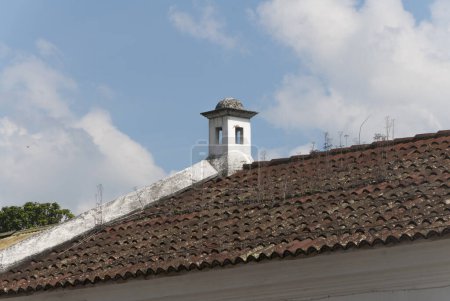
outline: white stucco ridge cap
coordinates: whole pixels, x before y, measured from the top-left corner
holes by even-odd
[[[126,215],[132,212],[140,210],[149,204],[166,197],[181,191],[198,182],[214,177],[220,173],[208,160],[203,160],[185,169],[154,183],[120,197],[110,202],[103,204],[102,209],[96,208],[89,210],[70,220],[39,233],[0,251],[0,272],[4,272],[23,261],[33,256],[55,247],[86,233],[92,230],[99,225],[100,216],[103,224],[110,222]]]

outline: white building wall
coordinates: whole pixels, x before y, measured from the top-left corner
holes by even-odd
[[[251,122],[247,119],[236,117],[232,117],[230,116],[228,120],[227,126],[228,136],[228,152],[233,152],[235,151],[243,153],[246,156],[251,158]],[[236,144],[235,130],[237,126],[243,128],[244,138],[243,144]]]
[[[209,119],[209,153],[210,157],[217,157],[229,152],[234,152],[238,151],[251,158],[251,127],[250,120],[248,119],[230,116],[223,116],[220,117]],[[235,131],[236,127],[241,127],[243,130],[244,144],[236,144]],[[222,128],[222,133],[223,137],[222,141],[217,141],[216,136],[217,128]]]
[[[244,300],[267,301],[299,301],[303,300],[356,301],[364,300],[371,301],[389,300],[396,301],[436,301],[450,300],[450,239],[430,240],[405,243],[391,247],[380,246],[379,248],[347,251],[339,251],[307,258],[276,260],[240,265],[233,267],[183,273],[172,277],[157,277],[146,280],[132,280],[122,283],[105,284],[83,289],[61,289],[51,292],[44,292],[12,299],[19,301],[37,300],[60,301],[122,300],[137,301],[163,300],[184,301],[235,301]]]
[[[253,162],[252,156],[251,137],[251,124],[249,119],[231,116],[221,116],[209,120],[209,157],[211,163],[219,170],[224,170],[228,175],[233,173],[238,170],[242,169],[242,165]],[[243,144],[236,144],[236,127],[239,127],[243,129]],[[217,141],[217,128],[222,128],[222,141]]]
[[[222,128],[222,134],[224,138],[227,134],[226,117],[224,116],[222,117],[215,118],[213,119],[209,119],[209,156],[212,156],[217,157],[222,155],[227,152],[226,145],[225,143],[224,145],[224,140],[220,141],[217,140],[216,133],[216,129],[218,128]]]

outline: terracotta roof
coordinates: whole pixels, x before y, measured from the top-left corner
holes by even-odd
[[[0,275],[1,294],[5,295],[64,287],[79,286],[98,282],[166,274],[290,256],[308,256],[325,252],[387,244],[445,235],[450,232],[450,130],[441,132],[347,148],[246,165],[245,169],[229,177],[213,179],[153,204],[141,212],[137,212],[111,224],[100,227],[91,233],[35,257]]]

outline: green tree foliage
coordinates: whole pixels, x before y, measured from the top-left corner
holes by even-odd
[[[0,233],[9,231],[26,229],[30,228],[55,224],[70,219],[74,217],[70,210],[66,209],[62,209],[58,203],[44,203],[28,202],[22,206],[8,206],[0,209]]]

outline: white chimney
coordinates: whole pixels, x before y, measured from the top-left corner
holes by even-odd
[[[204,116],[209,119],[209,152],[208,159],[215,168],[221,171],[225,174],[229,175],[242,168],[242,165],[253,161],[251,153],[251,126],[250,119],[257,114],[257,112],[245,110],[242,104],[239,100],[232,98],[225,98],[219,102],[214,110],[201,113]]]

